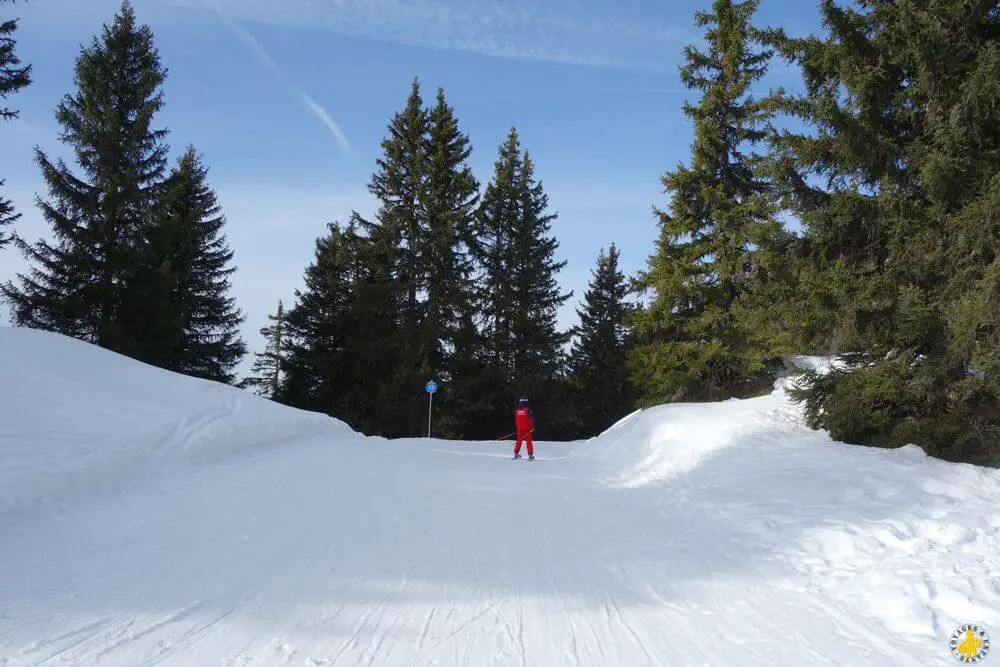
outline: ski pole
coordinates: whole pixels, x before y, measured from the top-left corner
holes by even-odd
[[[495,439],[494,440],[494,441],[498,441],[506,439],[516,435],[516,432],[513,432]],[[536,429],[533,426],[530,430],[531,434]]]

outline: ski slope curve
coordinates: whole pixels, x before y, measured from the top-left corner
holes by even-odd
[[[932,460],[913,447],[890,451],[842,445],[806,427],[780,385],[768,397],[712,404],[663,406],[631,414],[599,437],[576,443],[538,443],[536,462],[510,460],[510,443],[364,438],[333,419],[277,406],[229,388],[176,376],[52,334],[0,329],[0,383],[25,389],[2,408],[0,479],[5,500],[0,515],[0,665],[622,665],[951,665],[949,637],[958,624],[973,623],[1000,634],[1000,476],[996,471]]]

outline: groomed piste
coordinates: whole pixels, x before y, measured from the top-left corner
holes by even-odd
[[[952,666],[949,637],[960,624],[975,623],[1000,636],[1000,472],[930,459],[915,446],[883,451],[838,443],[806,426],[780,381],[768,397],[711,404],[675,404],[633,413],[597,438],[573,443],[537,443],[535,462],[511,460],[510,443],[369,438],[326,416],[287,408],[229,387],[169,373],[60,335],[3,327],[0,338],[0,568],[0,666],[17,665],[471,665],[759,666],[763,665]]]

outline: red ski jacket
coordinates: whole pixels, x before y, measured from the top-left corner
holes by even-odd
[[[515,419],[516,429],[521,432],[526,432],[531,430],[534,425],[534,420],[531,408],[527,406],[518,406],[515,410]]]

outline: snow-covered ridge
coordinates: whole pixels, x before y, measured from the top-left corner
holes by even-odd
[[[326,416],[281,406],[236,388],[169,372],[68,337],[32,329],[0,327],[0,385],[5,389],[0,405],[0,513],[44,504],[69,502],[89,492],[114,490],[179,465],[212,461],[258,445],[327,431],[338,437],[347,433],[347,426]]]

